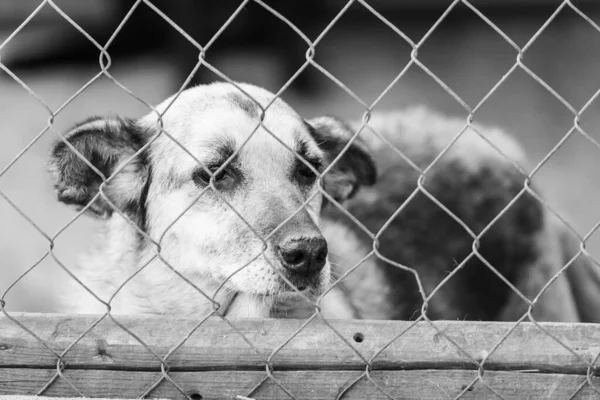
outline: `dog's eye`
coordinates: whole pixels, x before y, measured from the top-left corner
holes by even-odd
[[[295,175],[298,182],[304,185],[309,185],[313,183],[316,179],[316,175],[308,166],[303,163],[299,163],[298,168],[297,167]]]
[[[198,168],[193,174],[193,179],[196,184],[206,185],[210,184],[211,175],[203,168]],[[221,184],[232,179],[231,174],[226,170],[228,169],[224,169],[220,171],[214,177],[215,184]],[[214,167],[209,167],[210,172],[214,174],[219,168],[218,166]]]

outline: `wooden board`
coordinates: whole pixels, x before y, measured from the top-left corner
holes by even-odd
[[[477,363],[469,360],[467,354],[480,361],[515,324],[511,323],[459,322],[439,321],[435,324],[444,334],[425,322],[415,324],[401,321],[329,321],[352,348],[320,320],[311,321],[294,339],[289,340],[305,323],[299,320],[232,320],[230,325],[218,318],[210,318],[194,331],[198,321],[166,317],[115,316],[116,320],[144,342],[146,347],[107,316],[76,344],[72,345],[100,316],[13,314],[15,318],[34,333],[56,352],[61,353],[71,346],[64,357],[63,378],[56,375],[58,358],[44,345],[8,318],[0,316],[0,395],[34,395],[44,388],[43,395],[60,397],[79,396],[109,398],[138,398],[159,383],[148,395],[159,398],[186,398],[173,383],[162,376],[160,362],[150,351],[162,359],[188,337],[167,359],[169,377],[192,399],[235,399],[237,395],[263,399],[289,399],[288,393],[298,399],[336,399],[343,393],[345,399],[414,399],[453,399],[464,390],[463,399],[497,399],[497,394],[506,399],[600,399],[600,377],[591,377],[591,387],[586,376],[589,364],[600,353],[600,324],[542,324],[543,329],[572,349],[574,355],[533,323],[521,323],[485,362],[484,382],[494,391],[481,382],[469,386],[477,377]],[[356,352],[369,359],[391,342],[389,346],[372,360],[371,381],[365,377],[365,362]],[[267,376],[265,360],[275,353],[271,360],[274,377],[285,390]],[[255,347],[256,351],[240,335]]]
[[[586,377],[576,375],[500,372],[489,371],[484,374],[485,383],[506,399],[569,399],[574,395],[579,400],[600,398],[599,394],[586,383]],[[453,399],[472,383],[477,375],[475,371],[455,370],[413,370],[409,371],[372,371],[373,382],[390,395],[398,399]],[[364,378],[349,389],[350,384],[362,375],[362,371],[283,371],[274,373],[275,379],[297,399],[334,399],[343,391],[348,389],[343,399],[388,399],[374,385]],[[64,376],[84,395],[90,397],[106,397],[136,398],[145,393],[162,375],[157,372],[130,372],[95,370],[64,371]],[[200,394],[203,399],[234,399],[238,395],[247,396],[265,377],[267,373],[256,371],[207,371],[203,372],[171,372],[170,376],[186,394]],[[0,395],[10,394],[31,395],[46,385],[55,372],[50,370],[0,369]],[[257,399],[283,399],[290,398],[273,381],[266,381],[251,396]],[[496,395],[480,382],[478,382],[460,398],[466,399],[499,399]],[[169,381],[163,381],[149,396],[176,399],[185,398]],[[58,379],[43,395],[61,397],[78,395],[63,380]],[[600,389],[600,378],[593,378],[593,384]]]
[[[475,369],[476,365],[466,354],[477,360],[491,350],[506,332],[513,327],[513,323],[441,321],[434,323],[460,347],[462,351],[427,323],[419,323],[407,330],[413,323],[398,321],[330,321],[340,334],[367,360],[400,333],[407,331],[373,360],[373,369]],[[292,336],[304,322],[299,320],[235,320],[231,323],[259,350],[259,355],[229,325],[218,318],[211,318],[195,331],[184,344],[169,357],[168,362],[172,370],[187,371],[244,369],[262,371],[269,355]],[[521,323],[489,358],[485,365],[486,370],[529,370],[573,374],[585,374],[589,364],[600,352],[600,324],[543,324],[544,328],[572,349],[576,356],[531,323]],[[141,344],[107,317],[66,353],[64,360],[70,369],[98,369],[156,371],[160,370],[160,362]],[[272,365],[278,370],[309,369],[340,370],[363,370],[366,363],[322,321],[314,320],[272,357]],[[57,357],[43,345],[5,317],[0,317],[0,368],[56,368]],[[189,333],[198,321],[163,317],[145,317],[118,316],[114,317],[142,340],[162,358]],[[85,316],[15,314],[16,318],[35,333],[58,353],[62,352],[82,334],[99,317]],[[359,343],[352,339],[356,333],[361,333],[365,339]]]

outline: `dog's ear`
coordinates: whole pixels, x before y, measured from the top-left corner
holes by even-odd
[[[148,164],[144,151],[125,164],[145,143],[142,132],[134,120],[115,118],[91,118],[71,129],[64,137],[81,155],[76,154],[63,140],[57,140],[51,151],[49,165],[54,178],[54,185],[58,200],[79,210],[86,206],[98,193],[100,185],[108,179],[102,191],[114,205],[131,217],[136,217],[144,206],[141,196],[143,191],[147,190],[146,185],[148,178]],[[93,215],[106,218],[114,211],[110,204],[100,195],[87,210]],[[104,178],[91,168],[90,164],[103,174]],[[84,161],[81,156],[87,160],[89,164]]]
[[[325,152],[328,165],[344,150],[343,154],[323,177],[324,188],[336,201],[342,202],[352,197],[360,187],[364,185],[369,186],[375,183],[377,174],[375,164],[366,146],[356,137],[348,148],[344,149],[355,132],[349,125],[336,118],[327,116],[312,119],[307,121],[310,132],[319,146]]]

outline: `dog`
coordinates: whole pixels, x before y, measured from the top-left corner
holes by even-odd
[[[465,120],[441,115],[423,107],[415,107],[403,111],[374,114],[362,136],[377,162],[378,180],[374,186],[364,188],[344,205],[346,210],[357,218],[377,239],[373,238],[336,208],[329,208],[323,218],[325,237],[345,237],[329,243],[331,254],[346,255],[346,261],[337,263],[339,275],[347,274],[354,265],[361,264],[340,283],[357,319],[412,320],[426,314],[429,319],[516,321],[528,312],[529,302],[541,295],[532,307],[532,316],[539,321],[575,322],[581,320],[570,281],[563,276],[542,292],[543,287],[566,265],[565,254],[574,254],[573,248],[564,245],[562,228],[535,195],[541,193],[536,184],[529,182],[530,191],[526,190],[526,171],[529,167],[526,154],[514,138],[498,128],[473,123],[467,128]],[[576,265],[570,266],[569,272],[590,271],[590,266],[582,256]],[[360,123],[353,123],[352,130],[360,129]],[[373,253],[375,241],[379,251]]]
[[[307,122],[282,100],[265,90],[248,84],[213,83],[188,89],[158,105],[156,111],[137,120],[115,117],[89,119],[71,129],[51,150],[50,161],[58,200],[90,215],[104,220],[98,246],[87,255],[74,275],[89,288],[89,292],[71,289],[66,301],[73,312],[84,313],[104,312],[109,307],[114,314],[173,313],[186,316],[206,315],[214,311],[233,317],[268,317],[274,298],[295,290],[312,299],[329,285],[330,267],[327,256],[327,243],[319,229],[320,213],[324,200],[319,188],[318,176],[349,142],[332,118]],[[323,177],[322,185],[332,200],[339,202],[351,197],[360,186],[373,184],[376,176],[375,165],[367,151],[357,142],[352,144]]]
[[[170,314],[198,318],[217,312],[230,317],[273,317],[306,318],[318,309],[327,318],[416,319],[424,313],[431,319],[517,320],[528,311],[529,303],[555,275],[561,275],[535,302],[532,315],[538,320],[555,321],[593,320],[597,315],[589,308],[600,301],[592,287],[581,291],[577,287],[594,280],[580,278],[594,272],[592,264],[581,256],[562,276],[559,272],[577,249],[537,199],[525,187],[526,179],[518,166],[526,164],[526,156],[514,139],[499,129],[474,124],[465,130],[465,122],[421,108],[372,115],[367,125],[326,116],[305,120],[281,99],[263,89],[248,84],[219,82],[190,88],[158,105],[155,111],[139,119],[93,117],[74,127],[51,149],[50,162],[58,200],[103,220],[98,243],[84,258],[74,274],[80,282],[66,292],[65,309],[77,313]]]

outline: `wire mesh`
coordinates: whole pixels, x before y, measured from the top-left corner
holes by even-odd
[[[0,53],[11,41],[44,7],[50,7],[90,42],[98,50],[100,71],[58,108],[53,109],[31,88],[0,61],[0,68],[44,107],[48,115],[47,126],[0,171],[0,178],[44,135],[55,134],[102,179],[98,194],[62,228],[54,234],[46,233],[9,197],[0,190],[0,196],[34,228],[48,242],[48,251],[9,286],[0,299],[0,307],[4,315],[47,348],[56,358],[56,374],[36,393],[43,396],[57,380],[65,381],[79,396],[86,397],[63,373],[68,366],[64,357],[104,319],[108,318],[139,343],[160,363],[161,377],[140,396],[147,397],[166,380],[175,386],[183,395],[191,399],[190,395],[171,377],[169,359],[211,317],[218,317],[230,326],[264,363],[265,375],[249,393],[241,393],[239,398],[251,397],[268,381],[277,386],[292,399],[298,398],[274,376],[273,358],[312,321],[318,318],[363,361],[365,370],[338,392],[337,399],[343,399],[357,382],[366,380],[385,397],[393,399],[373,378],[373,361],[395,341],[401,338],[416,324],[424,321],[456,348],[474,367],[473,380],[454,398],[461,398],[479,382],[499,398],[506,398],[486,381],[485,368],[489,359],[523,321],[530,321],[588,367],[586,381],[568,398],[575,398],[584,388],[589,387],[600,395],[600,391],[592,382],[599,354],[592,361],[583,357],[560,338],[554,336],[533,318],[532,311],[541,295],[569,268],[577,257],[584,256],[598,264],[586,250],[586,242],[600,225],[600,221],[585,236],[580,236],[531,186],[531,180],[536,174],[572,135],[579,134],[595,146],[600,146],[580,125],[580,116],[600,94],[599,89],[580,110],[575,108],[523,62],[526,53],[554,19],[566,9],[571,9],[600,34],[600,27],[569,0],[563,1],[524,46],[518,46],[509,36],[468,0],[453,0],[426,34],[417,43],[364,0],[348,0],[326,27],[313,41],[286,17],[261,0],[244,0],[211,39],[203,47],[149,0],[137,0],[104,45],[100,44],[52,0],[43,0],[31,14],[0,46]],[[305,323],[269,354],[264,354],[236,327],[236,323],[219,311],[220,305],[216,298],[206,293],[185,276],[161,254],[164,239],[170,230],[208,190],[217,195],[263,244],[262,251],[224,281],[218,291],[237,273],[264,254],[267,248],[267,240],[308,205],[312,197],[281,223],[267,237],[262,237],[255,229],[218,190],[214,179],[242,150],[259,128],[267,132],[309,168],[319,175],[318,192],[370,237],[373,245],[368,254],[335,281],[328,290],[315,300],[308,298],[299,290],[265,257],[274,272],[312,305],[314,312]],[[411,273],[417,282],[423,302],[421,313],[406,330],[398,333],[394,340],[371,354],[363,354],[321,314],[320,300],[335,286],[372,256],[383,262]],[[306,68],[314,68],[354,99],[364,110],[362,122],[339,155],[320,173],[264,125],[265,112],[289,87]],[[521,196],[530,194],[565,225],[580,243],[580,251],[547,282],[535,298],[529,299],[479,252],[481,239]],[[217,171],[211,171],[180,142],[164,128],[163,116],[188,85],[195,73],[202,68],[208,69],[225,81],[234,85],[261,109],[260,121],[237,150]],[[53,127],[55,118],[101,77],[106,78],[157,116],[160,131],[109,176],[105,176]],[[280,89],[268,105],[263,106],[228,77],[206,60],[207,52],[250,2],[257,4],[296,33],[306,46],[305,61]],[[106,185],[160,137],[166,137],[182,150],[211,175],[210,184],[196,196],[166,228],[158,239],[151,237],[114,204],[105,192]],[[477,129],[473,122],[476,113],[511,75],[519,70],[524,72],[561,103],[573,116],[573,126],[529,174]],[[424,184],[431,170],[467,130],[474,132],[520,172],[523,179],[523,188],[478,235],[472,231],[460,218],[428,191]],[[199,59],[168,105],[160,112],[116,79],[109,71],[111,65],[110,46],[139,7],[147,7],[163,19],[197,50]],[[428,166],[420,168],[369,124],[373,110],[411,67],[418,67],[429,76],[468,113],[463,127]],[[56,239],[89,209],[92,203],[100,198],[109,204],[112,209],[133,226],[137,233],[154,247],[154,254],[136,272],[122,283],[106,302],[87,287],[54,252]],[[376,233],[372,232],[324,190],[323,179],[364,130],[369,130],[418,172],[417,188]],[[493,347],[479,354],[470,354],[434,320],[430,319],[427,312],[430,300],[472,258],[478,259],[527,304],[527,310]],[[419,50],[448,15],[459,4],[464,5],[498,34],[515,52],[515,62],[475,106],[471,106],[419,59]],[[364,101],[345,84],[315,60],[316,47],[352,6],[358,6],[369,12],[412,48],[410,60],[371,104]],[[206,315],[164,356],[160,356],[140,337],[124,325],[111,312],[111,303],[117,294],[138,274],[156,260],[213,304],[214,309]],[[7,311],[5,298],[12,288],[48,257],[52,258],[69,276],[106,308],[105,312],[62,352],[56,352],[31,330],[16,319]],[[391,223],[419,193],[423,194],[460,225],[472,239],[472,252],[436,287],[427,294],[417,270],[385,257],[379,250],[379,239]]]

